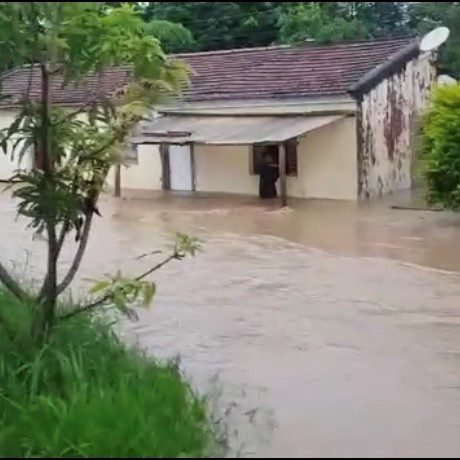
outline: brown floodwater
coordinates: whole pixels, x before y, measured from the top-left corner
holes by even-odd
[[[120,201],[104,198],[100,208],[105,218],[97,220],[77,286],[84,287],[85,279],[121,269],[127,274],[138,274],[162,256],[138,257],[158,249],[166,251],[175,230],[194,234],[203,240],[203,252],[194,259],[173,263],[154,276],[159,288],[153,309],[140,312],[139,322],[122,324],[122,334],[160,358],[181,354],[183,368],[201,390],[214,391],[220,387],[219,410],[226,410],[234,452],[244,456],[343,457],[457,457],[460,453],[460,236],[460,214],[391,209],[394,200],[364,205],[327,201],[290,201],[290,208],[281,211],[275,203],[263,204],[251,198],[134,194]],[[1,259],[14,262],[16,273],[34,278],[44,267],[43,241],[32,242],[22,219],[13,223],[14,205],[5,195],[0,199]],[[71,258],[71,244],[65,249],[62,270]],[[400,196],[396,202],[409,204],[408,197]]]

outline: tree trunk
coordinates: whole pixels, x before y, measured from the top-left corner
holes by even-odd
[[[27,295],[17,282],[9,273],[0,261],[0,283],[10,291],[18,300],[23,301],[27,300]]]
[[[41,301],[37,306],[37,312],[33,327],[33,333],[36,338],[40,340],[45,340],[49,333],[53,325],[58,294],[57,287],[57,261],[59,254],[59,246],[56,227],[56,217],[52,211],[46,218],[46,228],[48,240],[48,250],[47,271],[43,287],[43,296]],[[54,163],[52,155],[51,140],[49,131],[50,125],[50,72],[47,64],[41,64],[42,102],[42,114],[40,138],[41,143],[39,167],[43,167],[44,174],[46,179],[46,187],[54,188]],[[51,192],[51,196],[55,195]]]
[[[114,196],[118,198],[121,197],[121,165],[117,164],[115,167],[114,187]]]
[[[94,213],[91,211],[86,218],[78,248],[71,266],[70,266],[69,270],[61,282],[57,285],[57,295],[60,295],[72,282],[77,273],[84,256],[89,238],[90,231]]]
[[[46,339],[54,324],[58,293],[57,286],[57,269],[58,245],[55,226],[49,223],[47,232],[48,234],[48,257],[47,272],[43,289],[43,295],[42,300],[37,306],[36,317],[33,326],[33,334],[37,340],[42,341]]]
[[[286,164],[286,147],[284,143],[279,144],[279,165],[280,187],[280,199],[282,208],[287,206],[287,199]]]

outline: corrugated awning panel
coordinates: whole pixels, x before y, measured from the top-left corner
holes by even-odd
[[[158,143],[183,144],[188,143],[216,145],[245,145],[283,142],[302,135],[313,130],[332,123],[345,115],[307,116],[192,116],[171,115],[160,117],[144,124],[134,142],[139,144]]]

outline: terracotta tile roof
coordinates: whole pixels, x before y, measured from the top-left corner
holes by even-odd
[[[402,51],[415,43],[415,38],[394,38],[371,41],[353,42],[322,46],[308,45],[294,47],[282,46],[184,54],[175,56],[186,61],[193,71],[191,86],[184,96],[184,100],[192,102],[225,100],[268,99],[299,97],[313,97],[345,94],[371,71],[389,62]],[[72,86],[62,87],[62,80],[56,76],[53,82],[53,102],[64,104],[77,104],[86,101],[100,89],[107,97],[129,80],[129,68],[114,68],[106,71],[100,80],[96,75],[88,76],[78,87]],[[25,94],[30,70],[26,67],[6,73],[3,78],[2,93],[17,99]],[[34,73],[31,95],[36,99],[40,96],[38,69]]]
[[[190,101],[204,101],[238,99],[262,99],[297,97],[309,97],[346,94],[349,88],[356,83],[370,71],[383,64],[403,49],[415,42],[414,38],[398,38],[373,41],[344,43],[335,45],[291,47],[274,47],[178,55],[190,65],[196,74],[192,79],[192,85],[185,98]]]

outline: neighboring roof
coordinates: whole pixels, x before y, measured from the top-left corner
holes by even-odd
[[[332,123],[343,117],[343,115],[331,116],[237,116],[176,116],[172,115],[159,117],[145,124],[139,136],[132,141],[137,144],[157,144],[161,143],[178,144],[192,143],[214,145],[247,145],[265,143],[277,143],[301,136],[310,131]]]
[[[126,67],[118,67],[105,70],[99,75],[92,74],[87,76],[78,86],[73,84],[63,87],[63,79],[59,76],[51,76],[51,88],[52,102],[56,104],[69,105],[75,105],[84,103],[89,101],[99,94],[105,97],[110,97],[119,89],[128,83],[131,77],[131,71]],[[40,68],[36,65],[32,70],[30,66],[26,66],[11,71],[4,74],[1,85],[1,94],[9,98],[1,103],[4,105],[12,106],[24,98],[28,91],[31,72],[32,76],[30,88],[30,99],[37,100],[41,98],[40,73]]]
[[[258,99],[303,98],[348,94],[351,90],[358,91],[360,82],[376,84],[379,78],[395,72],[411,59],[418,55],[418,41],[413,38],[393,38],[370,41],[352,42],[322,46],[307,44],[300,46],[280,46],[185,54],[175,56],[185,61],[192,68],[191,86],[184,95],[184,102]],[[114,68],[106,71],[101,78],[95,75],[88,76],[78,87],[72,86],[62,87],[62,79],[55,77],[53,83],[53,102],[63,104],[76,104],[88,101],[98,91],[102,91],[107,97],[129,81],[130,73],[127,68]],[[8,95],[17,100],[25,95],[31,67],[24,67],[4,74],[2,81],[2,93]],[[33,98],[40,98],[39,76],[37,67],[34,71],[31,94]],[[372,76],[371,80],[367,79],[368,74]]]

